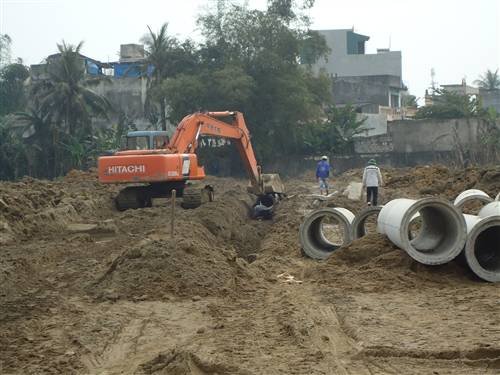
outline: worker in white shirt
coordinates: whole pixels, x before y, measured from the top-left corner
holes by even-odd
[[[379,168],[378,168],[374,159],[368,161],[368,166],[364,170],[362,182],[363,187],[366,187],[366,191],[367,201],[368,205],[376,206],[378,198],[378,188],[383,185],[382,175]]]

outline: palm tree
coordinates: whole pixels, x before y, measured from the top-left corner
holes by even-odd
[[[42,113],[47,113],[63,132],[73,135],[91,133],[91,120],[93,116],[106,116],[111,108],[107,99],[97,94],[89,88],[101,82],[103,78],[86,77],[84,65],[80,52],[83,42],[75,46],[63,42],[57,45],[59,54],[49,59],[47,65],[48,78],[35,83],[32,88],[35,101]]]
[[[162,129],[166,130],[166,97],[160,93],[159,87],[164,79],[166,79],[168,74],[170,61],[169,53],[172,48],[178,45],[178,39],[168,36],[167,32],[168,24],[166,23],[161,26],[160,30],[155,34],[148,25],[149,33],[142,40],[145,45],[146,63],[143,75],[147,76],[148,82],[148,94],[146,107],[150,107],[152,101],[156,101],[160,106],[160,121]],[[148,66],[154,67],[152,74],[148,74]]]
[[[0,118],[0,180],[9,179],[15,180],[22,176],[31,174],[31,166],[30,161],[34,155],[33,151],[24,141],[16,127],[12,126],[13,124],[5,118]]]
[[[85,74],[84,61],[80,53],[83,43],[82,41],[76,46],[63,42],[57,45],[59,54],[48,58],[46,69],[48,78],[35,81],[31,89],[32,106],[37,109],[37,114],[40,118],[24,116],[28,123],[41,125],[40,119],[49,120],[50,146],[51,151],[46,150],[53,160],[53,176],[64,172],[67,161],[67,150],[60,146],[69,139],[80,139],[82,142],[92,136],[92,117],[97,116],[107,117],[111,107],[107,99],[95,93],[91,88],[103,81],[104,77],[92,77]],[[38,135],[40,140],[46,135]]]
[[[32,134],[27,140],[30,145],[31,153],[36,155],[31,158],[35,165],[35,177],[56,177],[56,145],[52,142],[56,138],[55,134],[58,130],[51,121],[50,114],[42,113],[39,108],[31,107],[25,111],[16,113],[17,119],[25,125],[24,134]]]
[[[480,76],[478,80],[474,81],[474,83],[478,85],[481,88],[487,90],[491,90],[500,89],[500,76],[498,70],[498,69],[494,72],[493,72],[488,69],[485,73],[485,74]]]

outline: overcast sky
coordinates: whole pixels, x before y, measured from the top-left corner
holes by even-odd
[[[356,32],[370,36],[366,53],[375,53],[377,48],[388,48],[390,43],[391,50],[401,50],[403,58],[403,80],[415,96],[422,97],[431,80],[431,67],[436,71],[436,81],[441,84],[458,83],[465,77],[470,84],[487,69],[496,70],[500,64],[500,0],[344,0],[316,0],[314,8],[310,12],[315,29],[355,28]],[[74,44],[84,40],[83,54],[102,61],[117,60],[120,44],[137,42],[146,33],[146,24],[157,30],[163,22],[169,22],[169,32],[181,38],[189,37],[199,40],[199,33],[196,29],[196,17],[207,6],[208,0],[119,0],[0,0],[0,32],[9,34],[13,40],[12,57],[20,57],[28,64],[38,63],[49,54],[56,52],[56,43],[62,40]],[[264,9],[267,0],[248,0],[250,7]]]

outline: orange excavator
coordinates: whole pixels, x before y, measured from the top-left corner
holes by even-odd
[[[175,188],[177,196],[182,196],[182,207],[187,208],[196,208],[205,202],[213,200],[214,194],[213,187],[209,185],[201,186],[189,181],[205,179],[204,167],[198,165],[196,151],[200,136],[206,135],[231,139],[235,143],[250,178],[248,191],[258,196],[258,202],[271,202],[273,197],[278,197],[286,193],[278,174],[261,174],[261,168],[257,164],[247,128],[242,113],[229,111],[217,112],[195,113],[187,116],[180,122],[170,140],[165,132],[146,131],[129,133],[126,138],[125,149],[114,153],[113,155],[100,157],[98,161],[99,180],[103,183],[119,183],[134,184],[121,190],[115,200],[117,210],[124,210],[134,208],[151,207],[153,198],[169,197]]]

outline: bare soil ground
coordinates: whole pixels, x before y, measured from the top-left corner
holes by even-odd
[[[248,212],[254,198],[245,192],[246,180],[210,178],[217,189],[216,201],[193,210],[176,209],[175,236],[171,239],[169,201],[158,200],[152,208],[115,212],[111,201],[118,187],[99,185],[94,173],[73,172],[63,179],[51,182],[26,179],[16,183],[0,183],[0,374],[153,374],[158,375],[253,374],[500,374],[500,286],[477,281],[468,270],[456,262],[434,268],[418,265],[379,234],[370,234],[333,254],[327,261],[317,262],[301,256],[297,228],[313,203],[306,195],[317,190],[312,174],[286,181],[290,197],[281,203],[272,221],[251,221]],[[384,170],[386,186],[381,193],[382,202],[397,197],[416,197],[432,194],[452,199],[464,189],[476,187],[496,195],[500,189],[500,168],[453,170],[438,166]],[[359,169],[333,179],[333,188],[340,191],[352,180],[361,180]],[[339,196],[327,205],[346,207],[356,213],[364,204]]]

